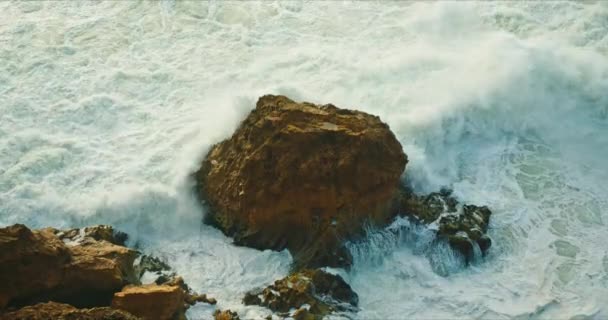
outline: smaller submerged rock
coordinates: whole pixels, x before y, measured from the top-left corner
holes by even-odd
[[[466,263],[472,262],[475,254],[475,245],[479,248],[482,255],[486,254],[491,245],[491,239],[486,235],[492,212],[488,207],[464,204],[460,205],[456,198],[452,196],[452,191],[444,188],[440,191],[421,196],[416,194],[409,188],[401,187],[400,209],[401,213],[421,223],[427,224],[438,223],[437,237],[438,241],[446,241],[455,250],[463,255]]]
[[[463,254],[468,264],[473,258],[476,244],[484,256],[491,245],[491,240],[486,234],[489,222],[491,211],[486,206],[463,205],[461,212],[444,216],[439,221],[439,227],[438,236],[442,239],[447,239],[451,247]]]
[[[213,315],[214,316],[214,320],[240,320],[240,318],[237,313],[230,310],[226,310],[220,311],[221,310],[216,310]]]
[[[168,264],[157,257],[152,256],[148,255],[143,255],[135,261],[134,267],[139,278],[143,283],[151,283],[162,284],[171,280],[176,277],[175,273]]]
[[[292,274],[285,278],[276,281],[271,285],[261,290],[255,290],[246,294],[243,300],[244,304],[265,306],[275,312],[283,313],[284,316],[292,310],[297,310],[302,318],[306,313],[308,318],[316,319],[337,311],[356,311],[358,303],[358,296],[346,282],[339,276],[328,273],[319,269],[312,270],[307,269]],[[306,309],[306,311],[298,311],[302,309]]]

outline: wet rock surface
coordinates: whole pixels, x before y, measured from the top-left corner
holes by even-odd
[[[236,244],[262,249],[290,250],[297,268],[326,266],[343,267],[350,265],[352,259],[343,245],[344,241],[361,236],[365,224],[383,226],[390,222],[395,213],[390,205],[397,194],[398,182],[408,160],[401,146],[387,125],[377,117],[363,112],[343,109],[330,105],[316,105],[309,103],[297,103],[284,96],[267,95],[260,98],[255,108],[241,124],[232,137],[211,147],[196,175],[198,193],[208,208],[207,221],[234,238]]]
[[[143,280],[149,280],[157,284],[162,284],[167,282],[176,277],[176,275],[168,264],[160,259],[149,255],[142,255],[135,263],[135,271],[139,278]]]
[[[423,196],[417,195],[409,188],[401,187],[400,212],[405,215],[421,223],[426,224],[436,223],[438,227],[437,236],[438,241],[446,241],[455,250],[463,255],[467,264],[474,258],[476,246],[478,247],[482,255],[486,254],[492,243],[487,233],[490,217],[492,213],[488,207],[465,204],[460,204],[449,189],[445,189]]]
[[[104,225],[98,225],[96,226],[92,226],[79,229],[77,228],[63,231],[59,230],[54,231],[59,238],[65,242],[70,241],[77,242],[86,238],[92,238],[93,240],[100,241],[104,240],[118,246],[125,246],[125,243],[128,238],[127,234],[123,232],[115,230],[112,226]]]
[[[127,312],[106,307],[93,308],[87,309],[78,309],[71,305],[53,302],[41,303],[31,306],[27,306],[16,311],[0,314],[0,320],[48,320],[52,319],[61,320],[141,320],[141,319]]]
[[[292,318],[295,320],[320,320],[324,318],[323,316],[314,314],[310,312],[307,308],[301,308],[297,310],[292,314]]]
[[[214,316],[214,320],[240,320],[240,318],[237,313],[230,310],[216,310],[213,315]]]
[[[292,274],[285,278],[276,281],[271,285],[261,290],[255,290],[246,294],[243,301],[246,305],[257,305],[264,306],[284,316],[291,310],[296,309],[301,319],[317,319],[336,311],[357,311],[358,296],[346,282],[339,276],[328,273],[319,269],[313,270],[307,269]]]

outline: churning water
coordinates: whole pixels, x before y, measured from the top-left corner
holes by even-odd
[[[424,230],[413,231],[404,221],[396,221],[389,231],[372,234],[366,243],[354,248],[358,261],[351,272],[339,271],[361,296],[359,313],[335,316],[358,319],[453,318],[528,319],[606,319],[608,310],[608,2],[385,2],[179,2],[175,1],[49,2],[0,2],[0,226],[21,222],[33,227],[70,227],[101,223],[112,224],[131,235],[131,245],[169,260],[193,288],[219,298],[219,307],[237,310],[243,318],[262,318],[269,311],[239,304],[244,291],[269,283],[289,272],[290,254],[234,247],[219,231],[201,224],[201,210],[191,193],[191,174],[210,145],[229,135],[261,94],[285,94],[295,99],[355,108],[382,116],[397,135],[410,159],[405,178],[421,193],[450,185],[460,199],[493,208],[490,235],[495,242],[488,257],[467,269],[450,270],[449,253],[443,259],[419,254],[419,247],[425,240]],[[188,311],[191,318],[210,318],[212,307],[197,306]],[[449,268],[446,277],[436,272],[437,265]]]

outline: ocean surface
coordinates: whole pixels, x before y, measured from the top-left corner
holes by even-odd
[[[288,252],[259,251],[231,245],[231,239],[201,222],[202,210],[192,192],[191,176],[210,145],[229,136],[263,93],[285,94],[294,99],[360,109],[380,116],[397,135],[410,159],[404,178],[422,193],[449,186],[462,201],[490,206],[494,212],[489,233],[495,242],[488,256],[468,268],[454,268],[447,254],[430,257],[419,252],[426,230],[414,230],[401,220],[390,227],[400,232],[373,231],[366,242],[353,247],[357,261],[351,271],[338,270],[360,295],[360,313],[333,315],[338,319],[608,319],[608,2],[399,2],[295,1],[291,2],[115,1],[108,2],[2,1],[0,5],[0,226],[21,222],[31,227],[71,227],[108,223],[130,234],[130,245],[168,260],[194,289],[218,298],[218,308],[235,310],[245,319],[263,319],[270,311],[240,304],[244,292],[287,275],[291,258]],[[200,304],[188,310],[191,319],[208,319],[215,308]],[[436,272],[439,265],[449,272]]]

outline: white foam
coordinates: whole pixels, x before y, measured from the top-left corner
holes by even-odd
[[[235,247],[218,231],[201,224],[201,210],[192,194],[189,177],[210,145],[229,135],[262,93],[286,94],[295,99],[358,108],[380,115],[396,133],[410,157],[406,176],[420,192],[428,192],[445,185],[453,187],[456,195],[470,202],[490,205],[494,212],[490,233],[495,242],[486,261],[443,277],[432,271],[433,262],[417,253],[414,245],[384,238],[369,265],[358,263],[351,273],[342,272],[359,294],[362,306],[356,318],[607,318],[608,256],[605,251],[608,171],[604,160],[608,157],[608,52],[607,7],[604,2],[561,2],[415,3],[335,2],[243,3],[162,1],[158,3],[120,2],[10,2],[0,2],[0,202],[0,225],[22,222],[32,226],[74,227],[105,222],[131,234],[130,244],[169,260],[195,289],[218,298],[220,308],[231,308],[247,319],[264,317],[268,310],[240,305],[241,294],[254,287],[267,284],[287,273],[290,255]],[[190,316],[208,318],[215,309],[201,304],[190,310]]]

